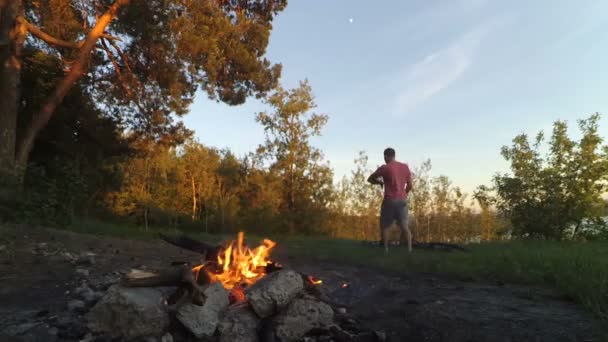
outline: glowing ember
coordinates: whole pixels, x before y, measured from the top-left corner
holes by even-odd
[[[203,265],[193,268],[193,272],[198,273],[202,268],[209,276],[211,281],[220,281],[226,289],[232,289],[236,286],[246,286],[254,283],[266,274],[266,267],[270,262],[269,258],[270,252],[276,244],[272,241],[267,239],[263,239],[263,244],[257,247],[252,250],[243,244],[244,236],[244,232],[238,232],[238,241],[233,241],[218,255],[217,262],[217,270]]]
[[[341,285],[342,288],[346,288],[350,285],[349,284],[345,282]]]
[[[244,288],[240,286],[236,286],[230,291],[231,301],[234,302],[244,302],[246,298],[245,297]]]
[[[314,278],[314,277],[310,275],[309,274],[308,279],[313,285],[317,285],[322,284],[322,280]]]

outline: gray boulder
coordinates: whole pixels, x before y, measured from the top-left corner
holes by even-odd
[[[246,299],[259,317],[264,318],[271,316],[285,307],[304,289],[304,284],[301,275],[294,271],[290,270],[281,270],[267,275],[252,286],[246,289],[245,294]]]
[[[84,301],[79,300],[72,300],[68,302],[67,307],[68,305],[68,310],[74,312],[82,312],[84,311],[86,306]]]
[[[333,323],[333,311],[330,306],[313,298],[297,298],[291,302],[286,309],[273,318],[275,333],[277,340],[282,342],[299,341],[310,331],[315,328],[329,328]]]
[[[203,305],[197,305],[190,303],[186,303],[178,308],[176,317],[181,323],[199,339],[212,336],[215,332],[219,323],[222,314],[229,304],[229,294],[220,283],[212,283],[203,290],[203,294],[205,298]]]
[[[226,342],[239,341],[244,342],[258,342],[258,337],[257,333],[260,322],[260,320],[250,308],[244,307],[231,307],[226,312],[224,316],[221,320],[218,327],[219,335],[219,342]]]
[[[161,336],[170,324],[170,320],[166,305],[165,297],[172,292],[175,288],[130,288],[114,285],[107,291],[105,295],[90,311],[87,315],[88,326],[92,331],[107,334],[113,337],[122,337],[128,339],[151,336]]]

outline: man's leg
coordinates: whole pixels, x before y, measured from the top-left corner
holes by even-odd
[[[409,228],[408,216],[408,205],[407,201],[404,201],[402,207],[399,208],[398,213],[398,218],[397,220],[399,225],[400,231],[400,241],[402,245],[404,242],[404,234],[407,238],[408,251],[412,252],[412,236],[411,232]]]
[[[381,209],[379,226],[380,228],[380,233],[383,245],[384,245],[385,251],[388,251],[388,229],[394,220],[393,215],[393,211],[391,207],[391,202],[386,200],[382,202]]]

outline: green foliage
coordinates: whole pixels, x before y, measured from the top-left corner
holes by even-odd
[[[69,222],[74,215],[83,215],[95,208],[101,193],[120,186],[120,176],[116,171],[115,162],[127,156],[131,151],[122,136],[122,127],[119,122],[104,116],[81,87],[75,87],[66,97],[49,123],[37,138],[35,146],[30,156],[30,164],[26,171],[23,197],[16,205],[19,209],[13,219],[43,222],[57,224]],[[60,60],[39,50],[27,49],[26,54],[29,61],[22,71],[22,83],[25,88],[37,90],[23,93],[19,109],[18,134],[22,134],[32,115],[52,90],[56,81],[62,74]]]
[[[311,137],[320,135],[322,127],[327,123],[328,116],[309,112],[316,107],[312,90],[307,81],[300,83],[298,88],[286,90],[279,86],[265,101],[275,110],[271,113],[263,112],[257,114],[256,119],[264,128],[266,135],[266,143],[259,148],[258,152],[263,160],[270,163],[269,171],[272,176],[282,180],[281,192],[282,192],[281,208],[286,211],[285,220],[289,230],[293,232],[299,227],[311,232],[319,228],[323,223],[323,214],[328,212],[328,206],[332,199],[332,171],[328,164],[323,163],[323,156],[321,151],[311,145],[309,141]],[[320,216],[309,215],[310,212],[319,213]]]
[[[52,162],[47,162],[46,166],[37,166],[32,164],[27,171],[25,184],[28,190],[19,211],[17,218],[22,221],[58,225],[65,225],[71,223],[79,206],[86,198],[87,189],[85,181],[78,171],[78,166],[73,162],[57,159]]]
[[[521,134],[514,139],[511,147],[503,147],[502,154],[511,165],[511,174],[497,175],[494,179],[495,200],[497,207],[512,221],[513,235],[559,239],[579,237],[587,220],[595,222],[600,226],[604,226],[601,219],[604,202],[602,196],[608,189],[608,146],[602,146],[602,139],[598,133],[599,114],[594,114],[588,119],[578,121],[582,137],[578,142],[570,139],[567,134],[567,123],[558,121],[554,123],[553,133],[549,142],[549,150],[544,157],[540,152],[544,138],[542,131],[538,134],[534,144],[530,144],[527,135]]]
[[[175,113],[179,116],[186,114],[196,91],[201,90],[211,98],[232,105],[242,104],[249,96],[261,97],[277,85],[281,70],[281,65],[272,64],[264,57],[274,16],[284,9],[287,2],[283,0],[259,1],[240,1],[235,5],[230,1],[133,0],[123,10],[114,24],[109,27],[108,33],[122,38],[122,42],[99,51],[94,71],[96,82],[90,86],[92,94],[115,113],[126,120],[134,130],[149,137],[167,136],[173,130],[183,130],[183,125],[174,122]]]
[[[332,235],[336,237],[347,238],[354,238],[364,240],[379,240],[379,221],[378,216],[380,205],[382,201],[382,189],[378,186],[370,186],[367,180],[368,176],[374,171],[368,164],[369,159],[367,155],[364,151],[360,151],[356,159],[354,160],[355,168],[351,173],[350,177],[344,178],[340,184],[338,184],[336,191],[338,194],[334,210],[342,216],[342,222],[338,224]]]

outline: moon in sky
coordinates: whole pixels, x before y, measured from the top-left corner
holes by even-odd
[[[349,18],[348,21],[349,19],[349,23],[353,23],[354,22],[354,18]]]

